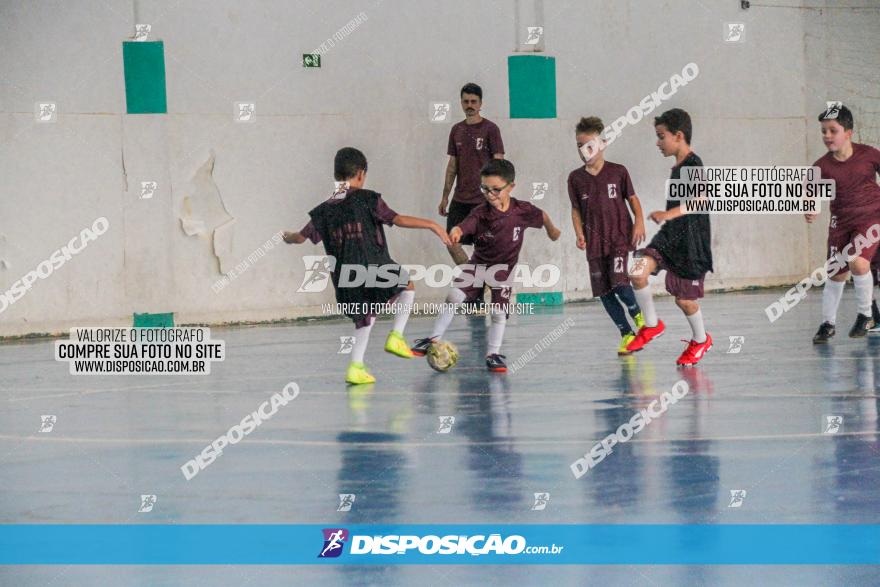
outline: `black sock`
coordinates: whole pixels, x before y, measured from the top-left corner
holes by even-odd
[[[622,336],[633,333],[630,325],[627,319],[623,308],[617,300],[613,291],[599,297],[606,311],[619,330]]]
[[[635,298],[634,291],[630,285],[616,287],[613,291],[621,302],[626,306],[630,316],[634,318],[641,311]]]

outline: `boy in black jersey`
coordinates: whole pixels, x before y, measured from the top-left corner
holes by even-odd
[[[692,366],[697,364],[712,346],[712,338],[705,330],[698,300],[704,296],[704,274],[712,269],[710,220],[707,214],[685,214],[678,200],[667,200],[666,211],[653,211],[649,216],[652,221],[663,225],[647,247],[636,252],[636,261],[630,275],[637,301],[642,311],[645,323],[627,349],[631,351],[640,351],[648,342],[664,333],[665,324],[658,319],[648,282],[648,276],[666,270],[666,288],[685,315],[692,329],[692,337],[684,351],[677,361],[677,366]],[[672,109],[655,118],[656,144],[663,155],[675,157],[676,162],[671,173],[671,179],[679,179],[682,166],[703,166],[701,159],[691,150],[692,123],[688,113],[680,109]]]
[[[371,329],[375,319],[375,308],[390,302],[398,303],[393,328],[386,341],[385,350],[400,357],[413,358],[403,333],[414,299],[413,283],[408,281],[406,288],[398,284],[406,279],[405,270],[390,257],[382,224],[431,230],[448,246],[452,244],[442,227],[431,220],[398,214],[387,205],[378,193],[363,188],[367,170],[367,160],[361,151],[348,147],[339,150],[335,156],[334,171],[336,180],[347,184],[330,198],[309,212],[311,219],[300,232],[285,232],[283,236],[286,243],[299,244],[308,239],[313,243],[323,242],[326,253],[336,261],[330,273],[338,302],[346,304],[346,315],[355,322],[354,342],[351,360],[346,373],[346,382],[353,384],[373,383],[375,379],[367,370],[363,360]],[[394,279],[388,279],[388,273],[382,273],[382,283],[367,282],[356,286],[339,285],[340,275],[344,268],[352,266],[370,267],[375,266],[392,271]]]

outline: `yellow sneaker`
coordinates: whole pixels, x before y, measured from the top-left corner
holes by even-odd
[[[414,358],[415,355],[411,352],[408,344],[403,335],[396,331],[392,330],[387,337],[384,349],[387,352],[403,358]]]
[[[632,342],[635,338],[634,334],[630,333],[622,337],[621,342],[618,348],[617,352],[619,356],[631,355],[631,352],[627,348],[630,342]],[[641,317],[641,314],[637,315]]]
[[[348,367],[346,374],[346,382],[355,385],[374,383],[377,380],[368,372],[364,363],[351,362]]]
[[[642,328],[645,324],[644,318],[642,313],[640,312],[633,318],[635,323],[636,329],[637,331]]]

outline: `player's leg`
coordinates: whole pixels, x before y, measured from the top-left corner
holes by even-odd
[[[658,319],[649,284],[649,276],[655,273],[659,268],[659,263],[653,256],[645,254],[641,254],[634,259],[634,264],[629,276],[634,293],[635,299],[642,312],[646,325],[652,327],[657,325]]]
[[[354,341],[351,356],[351,360],[348,366],[346,374],[346,382],[352,384],[363,384],[375,382],[375,378],[367,371],[364,361],[365,354],[369,340],[370,333],[375,321],[375,317],[370,316],[366,318],[355,322]]]
[[[848,335],[853,338],[864,337],[870,328],[874,326],[871,309],[871,305],[873,294],[873,281],[870,269],[870,260],[860,256],[849,262],[849,268],[853,278],[858,315]]]
[[[626,316],[626,312],[613,292],[609,290],[604,294],[599,297],[606,312],[619,331],[620,335],[622,339],[618,349],[618,354],[629,354],[625,347],[634,339],[635,334]]]
[[[472,208],[472,206],[453,200],[450,204],[446,218],[446,229],[448,233],[466,218]],[[468,259],[468,255],[462,248],[462,244],[473,244],[469,241],[449,245],[447,249],[455,264],[460,265],[467,263]]]
[[[676,305],[683,311],[692,331],[692,337],[685,350],[680,356],[677,361],[677,365],[682,366],[693,366],[699,362],[712,346],[712,340],[710,335],[706,332],[700,305],[696,299],[688,299],[676,297]]]
[[[458,305],[464,302],[470,297],[476,296],[483,288],[472,287],[465,288],[451,288],[446,298],[446,303],[442,305],[440,311],[436,317],[432,333],[428,338],[416,339],[410,351],[416,356],[424,356],[433,343],[441,338],[453,320],[457,309]]]
[[[491,322],[487,339],[486,365],[488,370],[492,372],[506,372],[507,368],[504,361],[506,357],[500,353],[504,333],[508,316],[508,307],[512,289],[508,286],[503,286],[499,288],[491,288],[492,295],[490,309]]]
[[[871,268],[874,298],[872,300],[872,316],[875,326],[868,331],[871,335],[880,334],[880,309],[878,306],[876,296],[877,288],[880,283],[880,256],[876,252],[871,263]]]
[[[394,319],[392,329],[387,338],[384,349],[385,351],[404,358],[412,358],[414,357],[403,335],[408,320],[412,310],[414,299],[414,284],[410,281],[404,291],[400,292],[392,302],[394,310]]]
[[[629,314],[634,321],[637,329],[644,325],[644,319],[639,305],[636,299],[634,291],[631,285],[625,284],[613,288],[613,292],[622,304],[626,307]]]
[[[644,324],[638,331],[634,340],[627,345],[627,350],[633,352],[641,350],[651,340],[663,334],[665,327],[664,323],[658,318],[649,284],[649,276],[662,269],[661,262],[662,258],[659,253],[653,249],[648,248],[637,251],[629,277],[633,288],[635,297],[644,318]]]
[[[873,222],[866,221],[861,223],[852,230],[851,235],[855,257],[849,260],[848,267],[852,275],[857,305],[857,314],[855,322],[849,332],[849,336],[853,338],[860,338],[865,336],[874,325],[872,308],[873,286],[872,262],[879,244],[869,237],[875,234],[876,226]]]
[[[587,260],[593,295],[599,298],[606,312],[618,330],[622,339],[618,347],[618,354],[623,355],[631,353],[625,348],[634,339],[635,335],[626,317],[626,313],[618,301],[612,289],[612,272],[614,268],[615,256],[607,256]]]
[[[630,283],[627,267],[627,262],[629,254],[627,249],[616,250],[609,266],[611,292],[626,308],[629,315],[634,321],[636,331],[644,327],[644,319]],[[628,353],[625,347],[632,341],[628,339],[625,345],[621,345],[620,354]]]
[[[822,323],[813,338],[813,344],[825,344],[836,334],[836,317],[849,271],[845,265],[840,271],[825,282],[822,293]],[[828,245],[829,258],[833,257],[849,243],[849,235],[841,230],[829,228]]]

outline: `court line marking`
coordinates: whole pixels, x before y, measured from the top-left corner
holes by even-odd
[[[206,396],[217,395],[240,395],[245,398],[267,390],[247,390],[161,389],[175,385],[173,383],[144,386],[136,386],[110,389],[77,391],[35,396],[18,396],[7,398],[3,401],[11,403],[76,396],[86,396],[106,393],[127,392],[170,394],[202,394]],[[847,393],[825,394],[818,392],[814,394],[806,393],[792,393],[770,394],[757,392],[753,393],[732,395],[719,395],[717,388],[711,396],[706,396],[704,401],[735,400],[742,398],[781,399],[801,398],[806,399],[849,399],[860,400],[880,399],[880,395]],[[607,397],[598,397],[589,401],[595,403],[609,403],[615,400],[626,399],[647,401],[660,398],[659,394],[652,396],[635,396],[622,398],[618,395]],[[583,391],[563,391],[557,390],[552,392],[554,400],[564,397],[575,397],[583,399]],[[383,397],[412,395],[414,391],[387,389],[382,391]],[[321,396],[332,396],[346,392],[339,390],[312,390],[308,395]],[[543,397],[533,395],[521,399],[519,403],[527,403],[531,405],[544,405],[542,402],[533,402]],[[457,393],[458,396],[478,396],[491,393],[487,391],[475,391],[471,392]],[[617,392],[608,391],[612,394]],[[551,399],[548,394],[547,399]]]
[[[363,445],[388,448],[425,447],[509,445],[511,439],[501,439],[491,442],[452,441],[448,442],[354,442],[267,439],[253,439],[249,438],[238,443],[291,446],[334,446]],[[880,435],[880,430],[869,431],[841,432],[832,434],[818,433],[799,433],[778,435],[728,436],[706,436],[659,438],[633,438],[628,442],[654,444],[680,442],[782,440],[827,437],[856,437]],[[84,438],[49,436],[20,436],[0,434],[0,440],[9,440],[66,443],[123,444],[210,444],[214,438],[165,438],[145,439],[105,438]],[[589,439],[555,440],[513,440],[521,445],[551,444],[560,445],[577,445],[592,446],[603,439]]]

